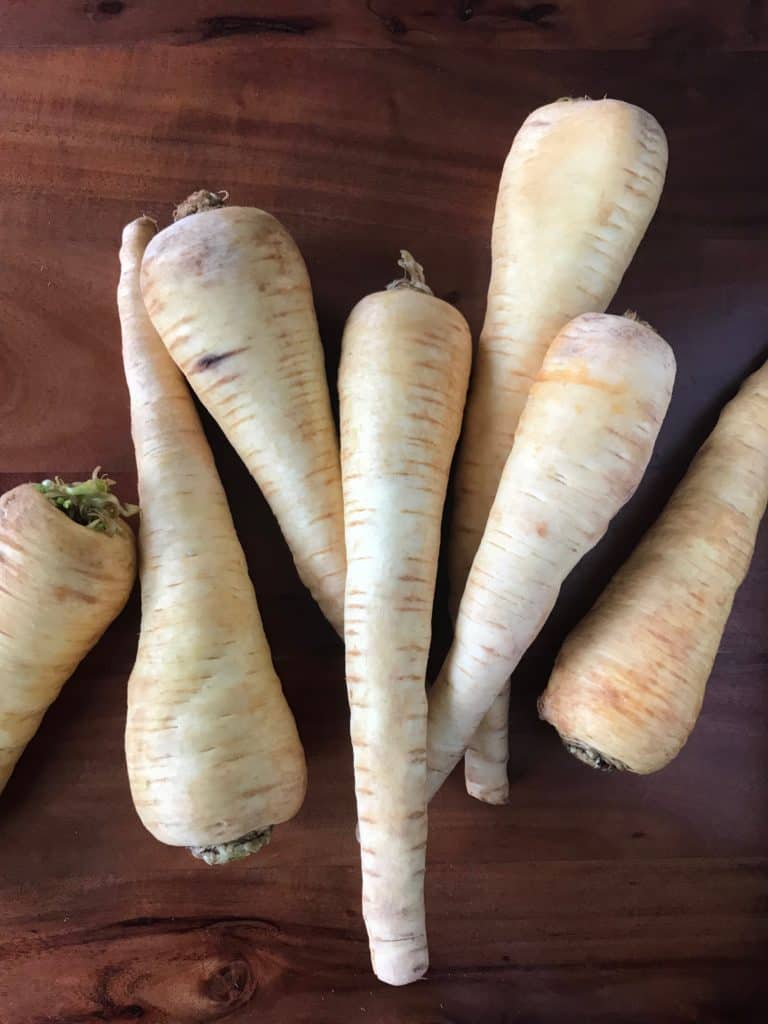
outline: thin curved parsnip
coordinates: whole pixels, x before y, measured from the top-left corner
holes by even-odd
[[[132,798],[143,824],[160,842],[185,847],[209,863],[219,863],[252,853],[269,840],[272,826],[291,818],[301,806],[306,788],[306,764],[295,724],[275,672],[245,560],[222,487],[189,391],[149,320],[140,295],[139,274],[142,257],[157,228],[147,217],[126,226],[120,253],[121,273],[118,295],[125,372],[131,399],[131,421],[142,507],[140,538],[142,617],[137,659],[129,680],[126,751]]]
[[[552,610],[564,579],[578,562],[603,536],[612,518],[634,493],[645,471],[670,400],[676,365],[670,347],[650,327],[628,318],[588,313],[570,322],[554,339],[531,390],[458,611],[454,641],[430,695],[428,749],[428,796],[432,796],[461,757],[476,728]]]
[[[177,210],[177,222],[159,233],[148,246],[141,269],[141,286],[147,312],[171,355],[244,462],[270,504],[293,555],[299,575],[336,631],[342,632],[345,567],[339,447],[331,410],[324,361],[308,275],[301,255],[287,230],[271,215],[257,208],[221,207],[221,199],[210,193],[197,193]]]
[[[91,480],[66,486],[61,480],[22,484],[0,497],[0,787],[2,791],[24,749],[68,678],[126,604],[137,572],[134,535],[119,516],[132,510],[123,507],[109,491],[112,482],[95,476]]]
[[[617,100],[560,100],[532,112],[517,133],[502,172],[493,226],[491,280],[457,463],[453,521],[449,550],[452,607],[456,610],[485,525],[528,393],[553,338],[568,321],[581,314],[606,310],[657,207],[666,174],[667,148],[664,133],[654,118],[642,109]],[[507,799],[507,708],[509,696],[505,691],[471,743],[466,758],[467,789],[475,797],[495,804]]]
[[[404,252],[401,261],[408,278],[361,300],[350,315],[344,332],[339,380],[341,420],[341,455],[348,568],[345,611],[346,675],[350,707],[363,882],[363,909],[374,971],[381,980],[398,986],[421,978],[428,966],[424,902],[424,880],[426,837],[426,705],[425,682],[443,508],[450,466],[461,423],[471,356],[471,339],[466,322],[456,309],[433,296],[424,284],[420,267]]]
[[[557,728],[568,750],[591,767],[649,773],[663,769],[681,750],[698,718],[708,681],[737,590],[747,573],[753,555],[758,528],[768,502],[768,362],[745,382],[735,398],[725,407],[712,434],[705,442],[661,515],[592,609],[566,640],[539,705],[541,717]]]

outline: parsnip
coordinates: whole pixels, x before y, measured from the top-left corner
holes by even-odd
[[[303,802],[306,782],[305,762],[295,723],[275,674],[248,571],[214,462],[187,387],[156,333],[143,306],[138,282],[143,252],[155,233],[155,223],[142,217],[125,228],[120,256],[122,270],[118,292],[125,372],[131,399],[131,420],[142,508],[140,537],[142,617],[137,657],[128,685],[126,752],[132,797],[144,826],[163,843],[186,847],[210,864],[245,856],[268,841],[272,826],[293,817]]]
[[[332,417],[323,354],[317,326],[310,284],[302,257],[288,232],[272,215],[254,208],[221,207],[221,197],[204,192],[193,195],[177,211],[177,222],[159,233],[147,248],[141,271],[142,290],[147,310],[166,347],[204,405],[215,418],[264,493],[293,554],[298,573],[338,633],[342,631],[345,567],[338,441]]]
[[[454,641],[429,699],[428,796],[433,795],[462,754],[482,718],[546,620],[568,573],[604,534],[613,516],[631,497],[643,476],[671,396],[676,363],[668,344],[647,326],[625,317],[586,313],[570,322],[554,339],[531,390],[459,608]]]
[[[344,332],[340,372],[341,452],[348,571],[345,610],[346,672],[350,709],[363,881],[363,909],[374,970],[381,980],[398,986],[421,978],[428,966],[423,887],[426,839],[426,705],[425,682],[442,513],[450,465],[459,431],[469,372],[471,344],[467,323],[456,309],[433,296],[424,283],[420,267],[404,252],[401,262],[408,276],[384,291],[367,296],[352,310]]]
[[[135,537],[120,517],[136,510],[122,506],[110,490],[113,482],[94,474],[91,480],[68,485],[59,479],[20,485],[0,497],[0,792],[5,786],[17,762],[64,683],[125,605],[136,577]]]
[[[570,752],[592,767],[647,773],[661,770],[675,757],[685,743],[699,715],[707,683],[738,587],[746,576],[754,550],[757,532],[768,502],[768,362],[745,382],[736,397],[729,403],[661,515],[593,608],[566,640],[540,703],[540,715],[557,729]]]
[[[620,101],[579,99],[555,102],[531,112],[515,138],[502,172],[492,234],[492,270],[485,321],[480,339],[457,464],[453,525],[449,548],[452,607],[457,608],[528,394],[551,340],[567,322],[581,313],[605,311],[657,207],[666,172],[667,148],[664,133],[654,118],[642,109]],[[467,789],[475,797],[495,804],[507,800],[507,693],[503,693],[472,741],[466,756]]]

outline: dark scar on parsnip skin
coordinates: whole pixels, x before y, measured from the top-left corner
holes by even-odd
[[[205,370],[229,358],[245,351],[245,348],[242,347],[237,349],[222,353],[205,355],[196,361],[193,371],[200,371]]]

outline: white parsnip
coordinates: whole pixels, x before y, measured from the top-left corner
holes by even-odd
[[[582,313],[606,310],[657,207],[666,172],[667,148],[664,133],[654,118],[642,109],[620,101],[579,99],[554,102],[532,112],[517,133],[502,172],[493,226],[491,281],[457,465],[453,524],[449,550],[452,605],[456,611],[530,388],[553,338],[567,322]],[[503,802],[507,795],[507,693],[478,730],[466,755],[466,781],[470,794],[492,803]]]
[[[425,682],[442,515],[449,470],[460,427],[470,365],[471,343],[467,324],[457,309],[434,297],[424,283],[420,267],[403,252],[407,279],[384,291],[367,296],[352,311],[345,327],[340,371],[341,453],[348,570],[345,609],[346,675],[349,696],[363,884],[363,908],[374,970],[380,979],[396,986],[421,978],[428,966],[424,900],[426,821],[426,705]]]
[[[27,483],[16,487],[0,497],[0,787],[2,791],[24,749],[68,678],[126,604],[136,575],[135,537],[121,517],[135,510],[122,506],[110,490],[112,482],[95,474],[90,480],[69,485],[57,478],[39,484]]]
[[[221,197],[201,191],[177,208],[177,222],[159,233],[146,249],[141,275],[143,297],[150,316],[170,354],[245,463],[272,508],[293,555],[298,573],[335,629],[342,632],[345,566],[338,440],[332,416],[324,361],[307,270],[297,247],[285,228],[272,215],[255,208],[221,207]]]
[[[602,537],[615,513],[630,499],[643,476],[670,400],[676,365],[669,345],[647,326],[630,318],[586,313],[570,322],[554,339],[530,392],[466,586],[457,615],[455,637],[436,684],[430,692],[428,750],[428,795],[432,796],[461,757],[476,728],[551,612],[564,579],[578,562]]]
[[[223,862],[255,851],[269,839],[272,826],[293,817],[302,804],[306,783],[305,762],[295,723],[275,673],[248,570],[215,465],[187,386],[151,324],[141,298],[139,276],[142,256],[156,229],[153,221],[142,217],[125,227],[120,255],[121,273],[118,295],[125,372],[131,399],[131,421],[142,509],[140,536],[142,615],[137,659],[129,680],[126,751],[132,798],[144,826],[163,843],[186,847],[209,863]]]
[[[566,640],[540,703],[540,715],[557,729],[570,752],[592,767],[647,773],[662,769],[679,753],[698,719],[705,690],[738,587],[746,576],[753,555],[758,528],[768,502],[768,362],[745,382],[735,398],[728,404],[661,515],[589,613]]]

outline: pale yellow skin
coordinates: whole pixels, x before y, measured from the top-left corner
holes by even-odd
[[[74,522],[30,484],[23,484],[0,497],[0,791],[4,787],[23,751],[37,729],[44,714],[74,670],[125,605],[136,575],[135,543],[132,532],[123,522],[115,522],[115,535],[103,534]]]
[[[451,461],[461,424],[471,357],[471,341],[467,324],[456,309],[434,297],[404,288],[369,295],[354,308],[345,327],[340,370],[341,450],[348,567],[345,622],[346,674],[350,707],[363,882],[363,909],[374,971],[381,980],[396,986],[422,977],[428,965],[424,902],[426,837],[426,673],[443,507]]]
[[[493,226],[491,280],[457,464],[452,533],[449,550],[452,603],[456,610],[531,386],[552,339],[567,322],[581,313],[606,310],[657,207],[666,173],[667,147],[663,130],[649,113],[622,101],[581,99],[556,102],[531,112],[515,138],[502,172]],[[466,784],[471,795],[495,804],[507,798],[507,693],[503,693],[471,744],[466,757]]]
[[[461,757],[476,728],[551,612],[564,579],[581,558],[601,539],[614,515],[631,497],[643,476],[670,400],[676,365],[669,345],[648,327],[629,318],[587,313],[570,322],[554,339],[531,390],[459,608],[454,641],[429,699],[428,796],[432,796]]]
[[[574,754],[594,766],[648,773],[663,769],[681,749],[698,719],[707,683],[737,590],[746,575],[753,554],[758,527],[768,504],[768,364],[762,365],[724,409],[717,424],[659,518],[587,616],[566,640],[540,703],[540,715],[554,726]]]
[[[140,277],[146,308],[168,351],[243,460],[269,502],[294,557],[298,573],[337,632],[342,632],[345,565],[338,439],[332,417],[323,354],[308,276],[302,257],[289,234],[275,218],[259,209],[231,207],[189,215],[158,234],[147,248]]]
[[[126,751],[132,797],[141,821],[159,841],[175,846],[222,848],[240,838],[291,818],[302,805],[306,784],[305,761],[296,726],[273,667],[252,584],[215,465],[186,384],[151,325],[140,296],[139,271],[144,250],[156,231],[153,222],[144,217],[126,226],[120,256],[122,273],[118,290],[125,372],[131,399],[131,421],[142,511],[140,534],[142,617],[137,659],[129,680]]]

